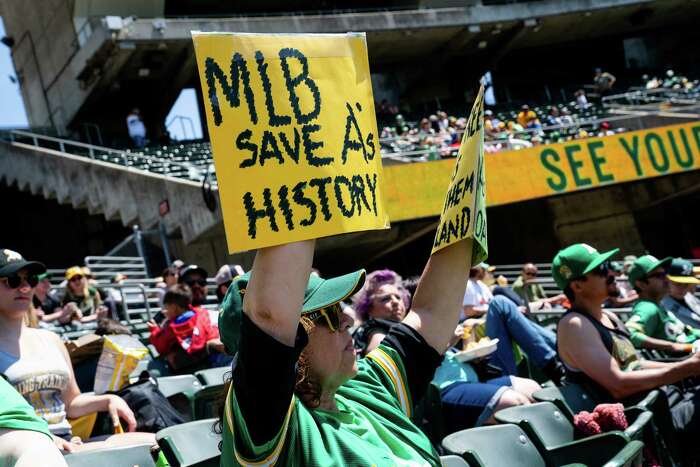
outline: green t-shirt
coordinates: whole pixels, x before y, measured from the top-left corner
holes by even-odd
[[[0,377],[0,429],[26,430],[35,431],[45,434],[50,437],[48,426],[44,420],[37,416],[33,408],[27,402],[4,378]]]
[[[249,435],[232,386],[226,400],[221,466],[225,467],[241,465],[321,466],[342,465],[365,466],[421,466],[440,465],[440,459],[425,434],[411,422],[412,403],[403,363],[398,353],[390,347],[381,345],[358,362],[358,374],[339,388],[336,394],[337,413],[305,407],[294,395],[279,433],[263,446],[255,446]]]
[[[626,327],[631,331],[631,339],[636,347],[640,347],[644,336],[665,340],[678,343],[692,343],[700,338],[700,330],[692,328],[686,325],[682,322],[670,311],[649,300],[640,300],[633,306],[633,314],[626,323]]]
[[[530,303],[547,298],[542,285],[534,282],[526,283],[521,275],[515,281],[512,286],[513,291],[521,297],[525,302]]]

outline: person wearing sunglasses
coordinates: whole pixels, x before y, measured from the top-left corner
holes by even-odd
[[[205,269],[196,265],[187,265],[182,268],[179,273],[178,282],[186,285],[191,289],[192,295],[192,304],[195,306],[199,306],[205,304],[207,300],[208,291],[207,282],[208,273]]]
[[[97,289],[90,286],[82,268],[78,266],[74,266],[67,269],[65,273],[66,285],[61,298],[61,305],[66,315],[69,317],[69,321],[77,320],[83,323],[93,321],[108,316],[109,310],[102,304],[102,300]],[[63,323],[65,319],[60,320]]]
[[[673,312],[667,310],[661,305],[661,301],[668,292],[669,286],[667,271],[673,259],[669,257],[660,260],[651,255],[644,255],[635,260],[628,273],[629,280],[639,295],[639,299],[634,305],[632,315],[626,323],[627,328],[631,331],[631,339],[637,348],[650,348],[664,351],[680,353],[688,353],[692,351],[692,343],[700,338],[700,330],[687,325],[677,318]]]
[[[524,263],[520,276],[513,282],[512,289],[526,304],[531,303],[535,303],[537,308],[541,308],[550,305],[562,304],[565,300],[563,293],[553,297],[547,297],[542,285],[536,281],[539,272],[537,266],[532,263]]]
[[[686,454],[697,456],[699,450],[692,448],[700,428],[700,392],[696,386],[687,386],[682,390],[673,384],[700,374],[700,354],[695,354],[685,360],[669,363],[644,360],[639,356],[631,339],[631,334],[620,320],[611,312],[602,308],[602,303],[607,299],[609,278],[607,261],[620,250],[616,249],[603,253],[586,244],[574,244],[558,252],[552,263],[552,275],[558,286],[565,292],[573,307],[559,320],[557,332],[557,346],[559,356],[566,370],[567,382],[581,385],[595,403],[621,402],[628,406],[638,402],[652,389],[659,388],[664,398],[659,404],[669,403],[674,432],[665,435],[666,442],[674,442],[673,437],[679,437],[681,447],[690,448]],[[659,261],[648,258],[645,262],[647,280],[654,281],[648,275],[663,271]],[[654,410],[655,418],[663,415],[661,410]]]
[[[674,258],[668,271],[669,287],[669,293],[661,300],[661,305],[667,310],[674,313],[677,318],[689,326],[696,328],[700,328],[700,300],[695,295],[697,287],[700,283],[700,279],[695,276],[693,269],[693,265],[690,261],[680,258]]]
[[[220,312],[219,325],[221,339],[230,353],[237,352],[222,418],[222,467],[244,464],[293,466],[302,465],[440,465],[439,456],[428,438],[411,420],[414,404],[421,399],[441,361],[456,326],[471,260],[472,245],[469,239],[446,247],[429,257],[411,307],[401,322],[393,326],[380,345],[358,362],[349,330],[354,321],[337,306],[362,287],[365,279],[364,269],[327,280],[311,274],[315,241],[310,240],[261,249],[257,252],[251,272],[235,279],[229,288]]]
[[[44,264],[26,260],[19,254],[10,250],[0,250],[0,371],[8,381],[33,407],[37,415],[45,421],[56,445],[66,452],[136,444],[155,444],[155,436],[150,433],[135,433],[136,421],[133,413],[124,400],[117,396],[109,394],[99,395],[80,393],[66,347],[58,335],[46,330],[29,328],[24,323],[38,279],[46,270]],[[108,412],[116,430],[122,419],[131,433],[117,434],[107,437],[82,441],[74,438],[69,420],[97,412]]]

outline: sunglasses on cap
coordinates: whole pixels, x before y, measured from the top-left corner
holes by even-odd
[[[4,280],[7,284],[8,287],[12,289],[16,289],[20,287],[25,278],[27,283],[32,289],[38,284],[39,280],[37,275],[29,275],[24,278],[18,275],[13,275],[1,278],[0,280]]]
[[[196,284],[202,287],[206,287],[207,283],[206,279],[196,279],[198,280],[191,279],[187,279],[183,281],[183,282],[190,287],[191,287]]]
[[[328,307],[319,309],[304,315],[308,319],[314,322],[320,322],[320,324],[325,324],[329,328],[331,332],[339,331],[342,312],[342,308],[339,302]]]

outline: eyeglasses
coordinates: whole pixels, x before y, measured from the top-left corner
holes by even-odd
[[[19,288],[25,279],[27,283],[32,289],[38,284],[39,280],[37,275],[29,275],[24,278],[18,275],[14,275],[1,278],[0,279],[6,282],[8,287],[12,289]]]
[[[79,281],[84,277],[80,275],[76,275],[77,276],[70,277],[72,278],[68,280],[71,282],[75,282]]]
[[[304,316],[314,322],[318,321],[322,324],[325,323],[332,333],[340,330],[340,324],[342,311],[342,307],[338,302],[328,307],[314,311]],[[320,319],[324,317],[324,321]]]
[[[200,286],[201,287],[205,287],[207,284],[206,279],[199,279],[197,280],[190,279],[182,281],[191,288],[195,284]]]
[[[667,277],[667,273],[664,271],[660,271],[655,273],[647,275],[647,279],[656,278],[660,279],[664,279]]]

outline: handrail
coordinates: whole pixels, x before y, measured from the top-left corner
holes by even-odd
[[[111,148],[59,138],[41,135],[21,130],[9,130],[10,140],[15,143],[14,136],[16,135],[31,138],[33,145],[37,147],[44,147],[39,144],[39,140],[48,141],[58,144],[61,152],[66,152],[66,146],[72,146],[87,149],[90,159],[95,159],[95,152],[111,154],[121,157],[124,161],[124,168],[135,170],[141,170],[128,166],[128,158],[142,159],[146,161],[172,165],[188,171],[195,170],[197,174],[201,176],[199,169],[195,164],[168,160],[166,159],[139,154],[132,153],[128,151]]]

